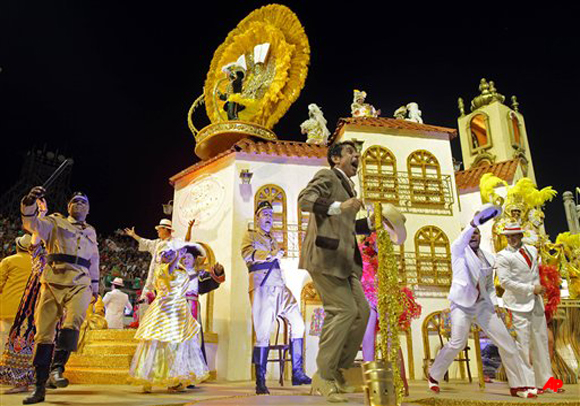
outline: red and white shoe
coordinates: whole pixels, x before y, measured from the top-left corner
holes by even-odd
[[[440,391],[439,383],[430,376],[432,375],[428,375],[428,379],[429,389],[433,392],[438,394]]]
[[[531,394],[536,395],[543,394],[543,391],[541,389],[534,387],[523,387],[523,389],[527,389]]]
[[[510,388],[510,392],[511,396],[515,397],[526,398],[537,398],[537,395],[532,393],[528,388],[523,387],[519,387],[517,388]]]

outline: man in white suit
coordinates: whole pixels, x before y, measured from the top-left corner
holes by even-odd
[[[451,338],[438,354],[429,372],[428,380],[430,390],[436,393],[440,392],[439,383],[459,352],[463,350],[467,342],[472,322],[479,326],[498,348],[506,373],[512,396],[527,398],[536,397],[526,387],[523,375],[522,362],[515,343],[504,324],[495,312],[498,310],[492,270],[495,261],[493,255],[480,248],[480,232],[477,227],[497,215],[502,210],[492,205],[486,205],[476,213],[473,219],[451,246],[452,264],[452,284],[448,298],[451,302]]]
[[[112,290],[104,295],[103,300],[105,307],[105,318],[108,324],[108,329],[124,329],[124,311],[126,310],[130,311],[132,308],[128,295],[120,290],[119,287],[123,287],[124,283],[122,278],[116,277],[112,283]]]
[[[543,389],[549,379],[553,376],[548,347],[548,341],[547,324],[544,311],[544,305],[542,296],[545,292],[545,288],[540,284],[539,269],[539,256],[536,248],[522,243],[523,231],[518,223],[512,223],[505,226],[503,233],[507,238],[508,246],[498,254],[495,267],[501,286],[506,290],[502,297],[504,306],[512,312],[513,318],[513,324],[517,334],[517,346],[523,362],[524,376],[526,383],[533,393],[544,393]],[[554,392],[547,387],[545,391]],[[533,368],[530,361],[530,355],[533,362]],[[557,392],[564,392],[561,388]]]
[[[153,281],[154,268],[159,261],[160,252],[161,253],[173,239],[172,235],[173,231],[171,219],[161,219],[159,224],[155,228],[158,235],[158,239],[146,239],[136,234],[134,227],[130,228],[125,228],[124,232],[129,236],[136,240],[139,244],[138,249],[140,251],[147,251],[153,256],[149,267],[147,278],[144,285],[140,299],[140,301],[145,302],[149,292],[154,292]]]

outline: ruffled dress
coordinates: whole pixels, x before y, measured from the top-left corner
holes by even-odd
[[[200,331],[200,324],[193,318],[185,296],[189,282],[187,271],[177,268],[170,274],[168,265],[162,264],[155,269],[154,278],[154,285],[157,295],[142,319],[135,335],[135,339],[140,340],[130,368],[129,379],[130,383],[137,385],[164,386],[169,387],[181,384],[185,386],[198,383],[208,378],[209,370],[204,360],[197,337]]]

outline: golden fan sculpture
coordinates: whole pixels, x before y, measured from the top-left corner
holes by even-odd
[[[298,97],[307,77],[310,54],[309,42],[303,27],[295,14],[285,6],[274,4],[255,10],[242,20],[215,52],[206,79],[203,94],[195,100],[188,113],[188,125],[196,140],[195,152],[201,159],[208,159],[226,150],[241,138],[254,137],[269,140],[278,139],[272,129]],[[204,103],[211,124],[199,130],[193,125],[192,114]]]

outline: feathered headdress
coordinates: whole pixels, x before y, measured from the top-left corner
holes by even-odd
[[[530,207],[540,207],[548,201],[550,201],[557,195],[557,191],[553,190],[552,186],[547,186],[540,190],[539,191],[531,179],[527,178],[521,178],[513,187],[508,190],[508,200],[513,196],[520,196],[523,201]]]

